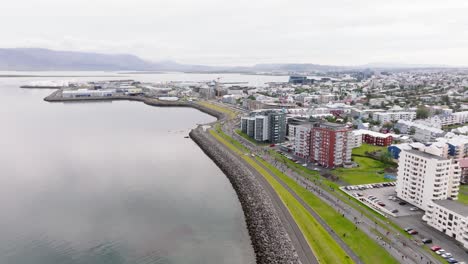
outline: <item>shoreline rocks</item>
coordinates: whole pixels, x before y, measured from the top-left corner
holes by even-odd
[[[219,142],[211,136],[200,126],[188,133],[190,137],[202,150],[224,173],[231,183],[241,204],[244,214],[247,227],[256,257],[256,262],[260,264],[297,264],[301,263],[292,242],[285,229],[276,211],[270,198],[267,193],[249,169],[230,152]],[[192,102],[168,102],[142,96],[129,96],[123,95],[104,98],[65,98],[61,97],[61,90],[57,90],[43,100],[50,102],[79,102],[125,100],[142,102],[150,106],[165,107],[191,107],[217,118],[220,121],[226,118],[225,114]]]
[[[284,263],[300,263],[294,247],[279,218],[271,200],[266,192],[249,169],[230,152],[223,146],[200,127],[192,130],[189,135],[200,148],[204,151],[206,155],[212,159],[228,178],[237,194],[239,200],[243,209],[247,226],[251,239],[252,244],[256,255],[257,263],[261,264]]]

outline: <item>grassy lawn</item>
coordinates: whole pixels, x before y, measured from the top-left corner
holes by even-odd
[[[458,201],[463,204],[468,205],[468,185],[460,185],[460,189],[458,197]]]
[[[359,147],[352,150],[353,159],[360,167],[347,169],[345,168],[337,168],[332,172],[339,177],[345,182],[352,185],[373,183],[380,182],[385,182],[390,180],[384,179],[384,170],[389,167],[391,167],[391,165],[382,162],[366,156],[367,156],[366,152],[386,151],[386,147],[376,146],[367,144],[363,144]]]
[[[265,178],[270,184],[286,206],[301,230],[314,253],[320,263],[354,263],[351,258],[348,257],[346,253],[331,236],[303,206],[272,176],[252,159],[250,157],[244,156],[243,158]]]
[[[270,144],[271,143],[262,142],[258,142],[254,139],[253,138],[248,136],[247,134],[243,132],[239,129],[235,130],[236,133],[250,142],[258,146],[266,146]]]
[[[372,152],[386,150],[387,148],[385,147],[377,146],[366,144],[362,144],[361,146],[352,150],[352,154],[355,155],[366,156],[366,152]]]
[[[320,174],[316,171],[310,170],[300,165],[293,162],[282,155],[270,149],[269,154],[277,160],[281,162],[300,175],[310,180],[317,180],[323,185],[333,187],[336,191],[331,191],[327,188],[323,188],[350,206],[361,212],[370,219],[378,218],[386,221],[391,226],[399,231],[404,236],[409,237],[409,235],[400,227],[361,203],[359,202],[354,202],[347,199],[348,195],[338,189],[339,185],[320,176]],[[381,258],[385,261],[381,263],[397,263],[384,249],[379,249],[386,252],[375,252],[375,254],[369,254],[369,256],[362,256],[361,250],[365,250],[369,243],[365,242],[363,247],[361,242],[355,245],[357,246],[352,246],[348,244],[347,240],[344,240],[357,255],[366,263],[380,263],[380,260],[376,262],[372,262],[373,257],[381,254],[388,255]],[[244,148],[243,145],[223,133],[218,126],[217,129],[218,133],[214,133],[221,142],[239,154],[243,154],[244,153],[229,143],[230,142],[236,145],[240,145],[239,148]],[[335,230],[335,228],[322,214],[329,214],[329,212],[325,213],[318,213],[313,204],[312,208]],[[280,172],[270,164],[266,163],[268,168],[276,174]],[[363,241],[371,240],[370,244],[374,243],[377,247],[381,247],[364,234],[362,235],[366,236]],[[389,228],[384,224],[377,222],[378,225],[384,228]],[[354,241],[358,239],[353,236],[347,239]],[[243,159],[251,159],[247,156],[244,156]],[[303,199],[310,204],[308,199]],[[342,233],[341,228],[338,232],[336,233]],[[368,159],[374,162],[379,162],[374,160]],[[299,194],[297,191],[292,188],[295,192]],[[291,179],[287,178],[291,181],[295,182]],[[358,250],[354,249],[358,246]],[[214,131],[209,131],[213,134]],[[312,196],[314,195],[308,192]],[[321,208],[319,205],[317,208]],[[373,248],[372,244],[370,248]],[[370,252],[366,252],[367,255]],[[222,136],[219,135],[220,132]]]
[[[341,236],[343,240],[364,263],[398,263],[389,253],[363,232],[359,229],[355,230],[355,225],[349,220],[343,217],[333,208],[321,200],[312,193],[301,186],[277,169],[263,160],[257,157],[257,160],[274,173],[284,182],[314,210],[335,232]],[[347,234],[343,238],[342,234]]]
[[[240,150],[245,153],[249,153],[250,152],[246,147],[236,140],[227,135],[223,132],[219,123],[218,122],[215,126],[215,131],[211,130],[210,131],[211,134],[216,133],[222,138],[226,141],[233,145],[239,150]]]
[[[213,110],[220,112],[227,114],[227,115],[230,119],[235,118],[237,114],[235,111],[228,108],[222,107],[218,105],[205,101],[201,101],[197,103]]]
[[[340,185],[321,176],[317,171],[313,171],[293,162],[282,155],[272,150],[268,151],[272,157],[281,162],[294,171],[300,175],[306,178],[311,181],[315,180],[320,182],[323,186],[321,187],[331,187],[338,191],[332,191],[328,188],[323,188],[328,192],[345,203],[357,210],[370,219],[375,221],[383,228],[388,229],[388,224],[397,230],[404,236],[411,237],[409,234],[404,231],[401,227],[382,216],[359,201],[350,196],[339,189]],[[382,223],[374,218],[378,218],[387,221],[387,225]],[[349,197],[351,199],[346,199]],[[369,159],[373,161],[375,160]]]
[[[333,173],[338,176],[344,181],[351,185],[372,183],[389,181],[384,178],[384,169],[387,168],[387,165],[379,161],[370,158],[355,156],[353,158],[355,162],[359,164],[359,167],[353,168],[338,168],[333,170]]]
[[[321,263],[355,263],[347,255],[346,253],[328,233],[317,221],[313,216],[309,214],[305,208],[278,182],[265,170],[254,161],[251,157],[242,154],[245,154],[233,144],[233,139],[221,132],[224,136],[217,131],[211,130],[210,133],[219,141],[239,155],[263,176],[270,183],[286,206],[301,230],[312,249],[315,255]]]

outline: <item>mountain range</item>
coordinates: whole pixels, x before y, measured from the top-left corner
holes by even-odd
[[[119,71],[174,71],[197,72],[316,72],[339,71],[372,68],[447,68],[447,66],[435,65],[430,66],[426,65],[410,65],[377,63],[358,66],[339,66],[312,64],[259,64],[249,67],[225,67],[182,64],[172,61],[151,62],[130,54],[107,54],[87,52],[67,51],[60,51],[38,48],[0,48],[0,70],[9,71]]]

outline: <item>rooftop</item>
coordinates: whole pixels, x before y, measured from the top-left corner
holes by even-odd
[[[411,149],[412,150],[404,150],[407,152],[416,155],[426,158],[431,159],[444,160],[448,160],[446,159],[435,155],[420,151]]]
[[[436,204],[463,216],[468,216],[468,206],[465,205],[453,200],[434,200],[433,202]]]

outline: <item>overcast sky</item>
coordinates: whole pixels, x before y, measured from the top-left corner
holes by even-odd
[[[0,11],[0,47],[40,47],[65,50],[93,51],[111,53],[132,53],[149,60],[175,60],[179,62],[213,65],[246,65],[277,62],[352,65],[374,62],[392,62],[418,64],[468,65],[468,0],[328,0],[324,1],[308,0],[123,0],[2,0]]]

